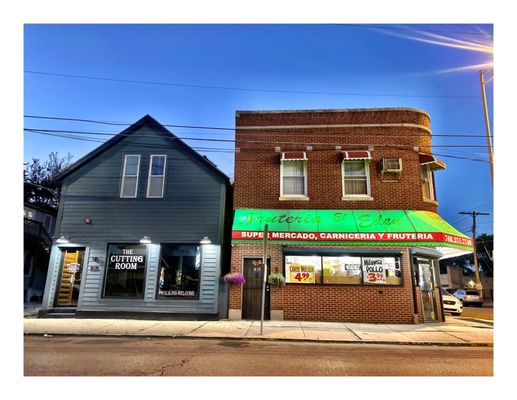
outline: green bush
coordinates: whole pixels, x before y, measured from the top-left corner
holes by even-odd
[[[280,273],[271,273],[268,278],[268,283],[273,286],[280,287],[284,285],[285,285],[285,280],[284,276]]]

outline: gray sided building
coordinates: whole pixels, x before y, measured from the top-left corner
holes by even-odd
[[[227,309],[225,287],[221,282],[221,273],[226,272],[223,264],[228,251],[226,244],[226,212],[231,209],[231,189],[229,178],[212,163],[180,140],[154,119],[147,115],[78,161],[58,176],[63,186],[40,316],[74,314],[78,316],[93,315],[154,315],[164,315],[171,318],[211,318],[226,317]]]

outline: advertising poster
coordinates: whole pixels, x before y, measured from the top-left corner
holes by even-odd
[[[289,282],[308,283],[315,283],[314,266],[308,265],[299,265],[293,264],[289,266]]]
[[[379,257],[363,257],[362,261],[363,275],[363,279],[364,283],[381,284],[386,284],[386,273],[384,263],[384,259]]]

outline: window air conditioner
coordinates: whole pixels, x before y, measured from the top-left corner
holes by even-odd
[[[399,158],[384,158],[382,161],[382,172],[385,173],[400,173],[402,170],[402,160]]]

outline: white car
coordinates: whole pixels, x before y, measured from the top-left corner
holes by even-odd
[[[445,313],[450,313],[455,316],[460,316],[463,310],[463,304],[461,300],[452,295],[447,291],[443,288],[441,288],[442,294],[443,305]]]
[[[476,290],[472,289],[458,289],[452,294],[462,302],[464,306],[469,306],[473,305],[477,307],[482,307],[483,301],[480,295]]]

